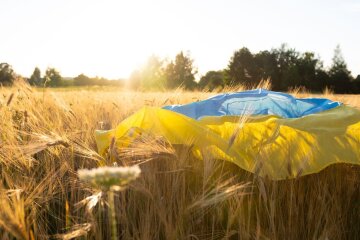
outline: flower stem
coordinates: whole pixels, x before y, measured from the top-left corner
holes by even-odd
[[[111,239],[113,240],[117,240],[117,230],[116,215],[114,199],[114,192],[111,190],[108,191],[108,196],[109,208],[110,212],[108,213],[110,225],[111,227]]]

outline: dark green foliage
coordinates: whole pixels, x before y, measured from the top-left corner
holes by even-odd
[[[44,84],[44,80],[45,79],[41,78],[41,72],[39,68],[37,66],[34,70],[34,71],[29,80],[28,80],[30,85],[38,86],[42,86]]]
[[[226,70],[228,78],[226,83],[229,84],[239,84],[246,85],[251,84],[258,80],[257,69],[257,67],[255,63],[254,57],[250,51],[246,48],[245,47],[241,49],[237,51],[236,50],[230,61],[227,70]]]
[[[0,63],[0,84],[4,86],[7,86],[12,84],[15,79],[15,74],[11,66],[7,63]]]
[[[77,86],[86,86],[93,85],[93,83],[92,79],[87,76],[83,74],[82,74],[78,75],[78,76],[74,78],[74,85]]]
[[[71,81],[73,86],[123,86],[124,84],[124,80],[111,80],[104,78],[99,77],[95,77],[91,78],[83,74],[81,74],[74,78],[75,79],[63,81],[63,84],[68,83],[71,87]]]
[[[347,69],[347,65],[344,60],[339,45],[335,48],[334,53],[332,65],[329,71],[329,75],[330,79],[329,83],[332,88],[338,93],[350,93],[354,91],[351,87],[353,78],[352,80],[351,72]]]
[[[195,81],[195,77],[196,71],[193,66],[193,60],[187,55],[181,52],[177,54],[174,61],[171,61],[166,64],[166,60],[162,60],[155,56],[151,56],[143,67],[134,71],[131,75],[129,81],[131,89],[152,90],[168,88],[172,89],[179,87],[183,87],[190,90],[194,89],[198,85]]]
[[[47,86],[54,87],[58,87],[62,86],[62,81],[63,81],[61,76],[59,72],[54,68],[49,68],[46,70],[45,77],[45,85]]]
[[[184,55],[184,54],[185,53],[181,52],[175,56],[175,62],[171,61],[167,66],[165,70],[165,76],[168,89],[169,88],[175,88],[181,86],[185,87],[185,89],[194,89],[196,86],[195,77],[196,71],[193,66],[193,61],[188,55]]]
[[[144,66],[133,71],[129,79],[128,84],[132,89],[141,90],[152,90],[173,89],[182,87],[188,90],[193,90],[197,88],[211,90],[220,89],[228,85],[243,85],[247,87],[252,87],[256,86],[263,80],[271,80],[272,90],[279,91],[287,91],[294,88],[301,87],[314,92],[321,92],[328,87],[336,93],[360,93],[360,75],[355,78],[352,76],[343,57],[339,46],[335,48],[332,66],[328,69],[324,68],[322,61],[312,52],[299,52],[292,48],[289,48],[286,44],[282,44],[279,48],[252,53],[248,48],[244,47],[236,51],[230,59],[227,68],[219,71],[209,71],[196,82],[195,77],[197,71],[193,65],[193,59],[182,51],[176,55],[174,60],[169,61],[161,59],[154,55],[150,57]],[[40,70],[37,66],[28,81],[32,85],[37,86],[58,87],[81,86],[124,86],[125,80],[110,80],[98,77],[89,77],[84,74],[81,74],[74,78],[62,78],[59,72],[54,68],[48,68],[42,79]],[[15,74],[11,66],[6,63],[0,63],[0,84],[6,86],[12,85],[15,78]]]
[[[273,52],[267,51],[262,51],[254,55],[254,61],[257,67],[257,81],[261,80],[272,79],[272,82],[273,86],[279,86],[280,84],[278,80],[278,74],[276,54]]]
[[[353,82],[353,92],[356,93],[360,93],[360,75],[358,75]]]
[[[270,51],[262,51],[256,54],[252,54],[247,48],[243,48],[235,52],[231,58],[228,66],[226,70],[226,84],[240,84],[249,86],[256,86],[261,80],[270,79],[271,81],[273,90],[284,91],[297,87],[304,87],[309,90],[319,92],[328,87],[332,89],[337,93],[352,93],[359,92],[358,87],[359,83],[354,81],[342,56],[339,45],[335,50],[332,66],[329,71],[325,70],[320,59],[316,58],[314,53],[310,52],[300,53],[293,49],[289,48],[283,43],[280,48],[274,49]]]
[[[209,71],[203,76],[201,78],[198,84],[199,88],[202,89],[207,89],[211,91],[215,89],[221,87],[222,89],[225,85],[224,71]]]

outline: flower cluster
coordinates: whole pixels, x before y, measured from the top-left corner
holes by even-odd
[[[128,167],[101,167],[88,170],[89,169],[84,169],[78,170],[78,175],[81,180],[91,183],[95,187],[99,187],[102,189],[109,189],[114,186],[123,187],[131,181],[136,179],[140,175],[141,171],[138,165]]]

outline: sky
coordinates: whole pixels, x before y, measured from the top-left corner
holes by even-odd
[[[1,24],[0,47],[0,62],[6,62],[12,65],[15,72],[24,76],[30,76],[37,65],[43,73],[47,67],[56,67],[64,77],[76,76],[83,73],[89,76],[100,76],[113,79],[129,77],[132,71],[142,66],[151,55],[171,59],[180,51],[188,52],[193,59],[200,76],[211,70],[219,70],[225,68],[234,52],[243,47],[248,47],[253,53],[278,47],[283,43],[301,52],[310,51],[319,56],[326,66],[330,66],[335,46],[339,44],[348,67],[354,76],[360,73],[360,0],[217,0],[76,0],[0,0],[0,20]]]

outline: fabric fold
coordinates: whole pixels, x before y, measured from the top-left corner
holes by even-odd
[[[320,105],[329,107],[331,109],[295,118],[286,118],[277,114],[269,115],[269,109],[264,116],[260,114],[254,115],[238,115],[208,116],[204,114],[189,116],[170,110],[152,107],[145,107],[123,121],[115,129],[108,131],[96,131],[95,136],[99,153],[104,155],[113,138],[116,144],[120,144],[122,139],[135,137],[134,131],[163,137],[172,144],[192,145],[195,155],[203,159],[202,153],[205,152],[213,158],[232,162],[247,171],[275,180],[293,178],[319,172],[329,165],[337,163],[346,163],[360,165],[360,111],[354,108],[336,103],[329,100],[319,100],[317,105],[312,104],[318,100],[297,101],[297,105],[306,104],[297,113],[304,113],[318,110]],[[295,111],[290,108],[288,112],[282,111],[282,113],[291,114]],[[281,94],[280,99],[287,98],[287,94]],[[291,98],[293,102],[298,100]]]
[[[162,107],[165,109],[180,113],[194,119],[199,119],[207,116],[250,115],[274,115],[285,118],[297,118],[327,110],[340,106],[342,103],[323,98],[296,98],[288,94],[260,89],[252,90],[234,93],[220,94],[205,100],[182,105],[173,105]]]

